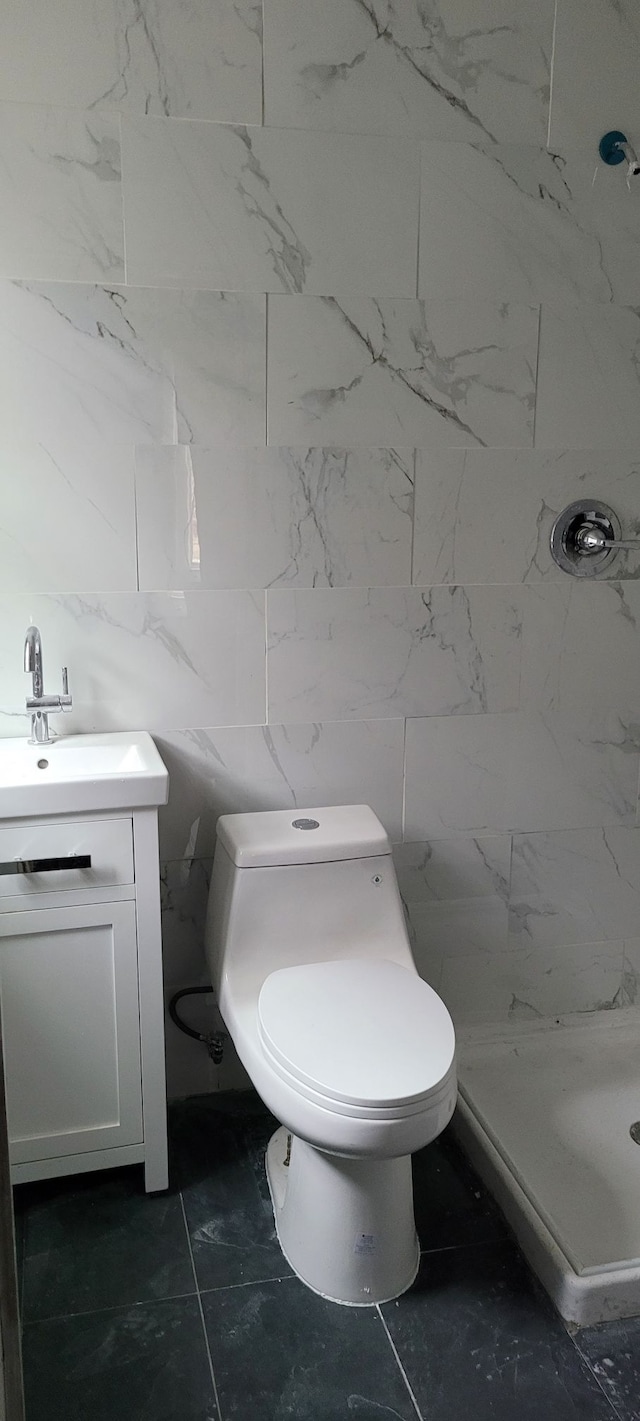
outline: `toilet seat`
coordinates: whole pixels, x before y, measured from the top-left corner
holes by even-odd
[[[319,1098],[341,1113],[395,1115],[416,1112],[450,1088],[455,1049],[454,1030],[448,1011],[434,991],[414,972],[385,959],[350,959],[300,965],[275,971],[264,982],[258,1000],[258,1031],[262,1048],[275,1070],[304,1093]]]

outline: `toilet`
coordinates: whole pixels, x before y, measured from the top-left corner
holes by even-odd
[[[221,1012],[238,1054],[258,1093],[281,1124],[268,1144],[266,1165],[280,1247],[292,1270],[317,1294],[346,1305],[369,1305],[395,1298],[410,1286],[416,1275],[420,1256],[413,1211],[411,1155],[438,1136],[451,1118],[456,1102],[455,1036],[449,1013],[435,992],[419,977],[412,956],[387,833],[368,805],[226,815],[219,820],[206,927],[206,956]]]

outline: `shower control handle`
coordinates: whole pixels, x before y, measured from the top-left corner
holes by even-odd
[[[576,548],[585,555],[605,552],[610,549],[627,550],[640,550],[640,539],[622,540],[609,538],[600,526],[595,523],[584,523],[574,534]]]
[[[567,506],[556,518],[550,533],[550,551],[555,562],[563,571],[578,577],[596,577],[609,570],[621,550],[640,550],[640,538],[623,538],[620,523],[614,510],[599,499],[584,498]]]

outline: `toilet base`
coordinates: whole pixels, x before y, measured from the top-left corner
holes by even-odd
[[[319,1150],[280,1127],[270,1139],[266,1156],[267,1175],[274,1209],[275,1225],[282,1252],[295,1273],[307,1286],[327,1299],[349,1306],[367,1306],[391,1300],[407,1290],[415,1279],[419,1264],[419,1246],[414,1223],[411,1156],[380,1160],[342,1158]]]

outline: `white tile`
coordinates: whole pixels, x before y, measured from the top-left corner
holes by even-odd
[[[492,955],[506,950],[508,916],[506,903],[498,897],[434,902],[409,903],[408,908],[415,936],[415,955],[418,962],[423,955],[428,959],[439,954],[444,961],[476,952]]]
[[[612,711],[598,712],[584,702],[571,713],[522,714],[518,726],[515,717],[509,774],[509,822],[512,829],[572,828],[577,826],[630,824],[634,822],[632,809],[637,793],[637,775],[640,762],[640,729],[636,716]]]
[[[160,865],[164,983],[166,1002],[180,988],[193,985],[210,986],[211,981],[204,950],[204,934],[211,869],[211,859],[165,862]],[[251,1089],[251,1083],[242,1068],[229,1037],[225,1040],[223,1062],[215,1067],[201,1042],[188,1037],[176,1027],[167,1011],[165,1022],[167,1089],[169,1099],[212,1091],[234,1089]],[[178,1009],[182,1019],[194,1029],[204,1034],[226,1030],[212,993],[182,998]]]
[[[269,300],[269,442],[360,445],[491,446],[507,445],[530,446],[532,439],[538,318],[537,308],[476,302],[434,304],[417,301],[287,297],[273,297]]]
[[[126,120],[123,125],[123,168],[128,280],[150,285],[189,285],[254,291],[328,293],[338,290],[403,296],[414,295],[418,230],[419,151],[416,144],[401,139],[226,126],[144,118]]]
[[[403,900],[410,904],[497,897],[506,900],[509,892],[511,840],[509,835],[486,835],[478,838],[439,840],[428,842],[407,842],[394,848],[394,861]]]
[[[69,110],[0,103],[0,206],[4,215],[0,229],[0,275],[62,281],[122,280],[124,276],[124,247],[119,128],[116,116],[77,113]]]
[[[511,955],[501,954],[502,961],[485,953],[471,953],[443,961],[439,987],[439,993],[450,1011],[456,1029],[469,1024],[508,1019],[509,1008],[514,996],[511,973],[512,967]],[[533,1017],[537,1016],[535,1009],[529,1008],[529,1014]]]
[[[619,170],[601,165],[594,183],[595,158],[592,145],[581,150],[557,153],[529,145],[458,144],[431,142],[422,145],[419,295],[432,299],[459,299],[464,293],[473,299],[480,290],[485,298],[522,301],[588,300],[632,304],[640,299],[640,188],[630,194]]]
[[[141,588],[232,587],[291,585],[321,587],[351,584],[394,585],[410,582],[413,497],[413,451],[274,448],[253,450],[223,448],[142,446],[136,453],[136,477],[139,569]]]
[[[415,133],[458,140],[483,134],[504,141],[546,141],[553,14],[552,0],[541,0],[525,9],[517,0],[440,0],[427,6],[419,0],[322,0],[265,0],[265,120],[270,124],[377,132]]]
[[[5,0],[0,13],[0,92],[3,99],[51,104],[62,104],[87,109],[107,94],[118,78],[118,42],[116,34],[116,0],[66,0],[66,4],[53,6],[45,0],[34,0],[27,23],[21,0]]]
[[[409,841],[452,837],[458,834],[476,837],[480,834],[635,823],[640,740],[637,726],[615,714],[592,715],[584,711],[567,716],[531,714],[429,717],[407,721],[405,837]]]
[[[152,293],[155,322],[151,337],[170,358],[175,386],[175,432],[178,442],[261,444],[265,443],[266,357],[266,302],[264,296],[232,292],[187,291],[176,292],[160,291]]]
[[[510,905],[510,939],[514,947],[554,947],[573,942],[590,942],[630,937],[636,932],[640,918],[640,829],[617,826],[543,833],[514,837]]]
[[[111,96],[118,107],[140,113],[233,122],[256,123],[262,122],[262,7],[258,0],[170,0],[142,0],[116,0],[116,33],[118,41],[118,76]]]
[[[0,592],[29,593],[125,591],[137,589],[133,450],[94,442],[45,447],[42,442],[11,439],[8,430],[3,436],[0,458]]]
[[[556,702],[565,713],[585,705],[595,709],[614,709],[618,706],[631,707],[637,715],[640,705],[640,657],[638,653],[638,629],[640,625],[640,587],[636,581],[602,583],[572,579],[570,603],[560,638]]]
[[[640,530],[640,458],[614,451],[550,450],[477,450],[433,454],[423,450],[417,450],[414,555],[414,579],[415,583],[449,582],[472,583],[534,583],[554,581],[568,588],[572,582],[552,559],[549,536],[555,519],[564,507],[581,497],[605,497],[619,515],[625,536],[632,537]],[[605,580],[640,576],[640,553],[622,552],[604,574]]]
[[[564,1013],[595,1011],[624,1005],[622,998],[622,942],[569,945],[554,949],[502,953],[494,955],[475,953],[462,957],[444,957],[439,990],[453,1017],[455,1026],[484,1022],[523,1023]]]
[[[211,984],[204,952],[204,932],[212,864],[211,858],[162,862],[160,868],[163,962],[164,982],[167,995],[183,986]]]
[[[558,0],[554,55],[553,92],[550,126],[550,141],[552,145],[588,144],[594,151],[601,136],[612,129],[619,129],[640,140],[638,105],[638,68],[640,64],[640,15],[636,0]]]
[[[99,730],[181,728],[195,720],[210,724],[264,721],[265,697],[264,634],[264,593],[220,592],[121,594],[51,597],[1,596],[0,601],[0,733],[26,735],[27,722],[24,704],[26,685],[22,661],[23,632],[32,620],[40,627],[43,641],[47,689],[58,689],[57,667],[67,664],[74,710],[52,726],[59,734]]]
[[[211,979],[204,953],[204,934],[212,860],[166,861],[160,868],[164,983],[166,1003],[180,988],[192,986],[211,986]],[[165,1044],[168,1099],[179,1098],[211,1091],[231,1089],[251,1089],[251,1084],[239,1062],[230,1038],[225,1039],[223,1062],[220,1066],[214,1066],[203,1044],[179,1031],[167,1011],[165,1021]],[[226,1032],[213,993],[204,993],[180,999],[178,1009],[181,1019],[199,1033]]]
[[[561,687],[564,677],[565,656],[572,639],[567,630],[573,593],[574,579],[565,574],[563,582],[531,583],[521,589],[520,600],[522,618],[521,705],[523,711],[557,712],[563,709]],[[580,714],[591,707],[588,701],[581,701],[576,708]]]
[[[625,940],[624,947],[623,979],[621,993],[621,1005],[634,1006],[640,1004],[640,938],[636,937]]]
[[[519,627],[517,613],[508,592],[491,588],[433,588],[274,590],[268,593],[268,650],[269,720],[350,719],[404,715],[455,715],[515,708],[519,693]]]
[[[407,768],[405,772],[405,838],[412,841],[427,838],[445,838],[460,834],[498,833],[509,828],[509,814],[507,802],[509,754],[505,736],[512,727],[503,715],[478,716],[432,716],[407,721]]]
[[[252,123],[261,123],[261,5],[255,0],[65,0],[64,5],[51,5],[48,0],[32,0],[27,23],[21,0],[5,0],[0,13],[0,95],[6,99],[70,105],[84,109],[106,106],[134,112]]]
[[[78,442],[102,439],[109,443],[214,441],[262,442],[264,438],[265,360],[265,298],[227,293],[152,291],[144,289],[0,281],[0,320],[4,336],[0,348],[0,415],[4,427],[49,446],[65,442],[71,433]]]
[[[172,380],[158,359],[149,355],[130,313],[135,294],[89,286],[36,284],[1,282],[0,307],[3,338],[0,348],[0,406],[3,428],[11,423],[16,434],[55,446],[71,434],[80,442],[102,439],[128,444],[135,440],[173,440],[175,428],[175,403]]]
[[[414,543],[413,552],[413,581],[420,586],[462,581],[456,574],[456,535],[460,517],[459,506],[465,486],[465,450],[419,449],[415,453]],[[516,457],[516,451],[510,450],[510,458]],[[492,449],[491,456],[497,455],[498,451]]]
[[[636,449],[640,443],[640,311],[625,307],[600,305],[554,306],[546,304],[541,312],[535,431],[535,445],[543,448]]]
[[[370,804],[394,840],[401,838],[404,727],[401,719],[369,722],[281,726],[239,726],[222,729],[195,729],[155,736],[170,774],[171,790],[169,803],[159,811],[162,854],[171,857],[211,856],[215,848],[215,823],[221,813],[309,807],[365,802]]]
[[[436,992],[440,993],[440,988],[443,965],[443,957],[442,952],[428,945],[422,941],[417,941],[411,921],[408,919],[408,928],[414,959],[419,976],[429,984]]]
[[[508,719],[501,715],[484,715],[475,717],[437,716],[407,720],[406,738],[405,837],[408,841],[444,838],[460,833],[470,836],[508,830],[510,826],[507,798],[508,776],[508,745],[505,737],[512,728]]]

